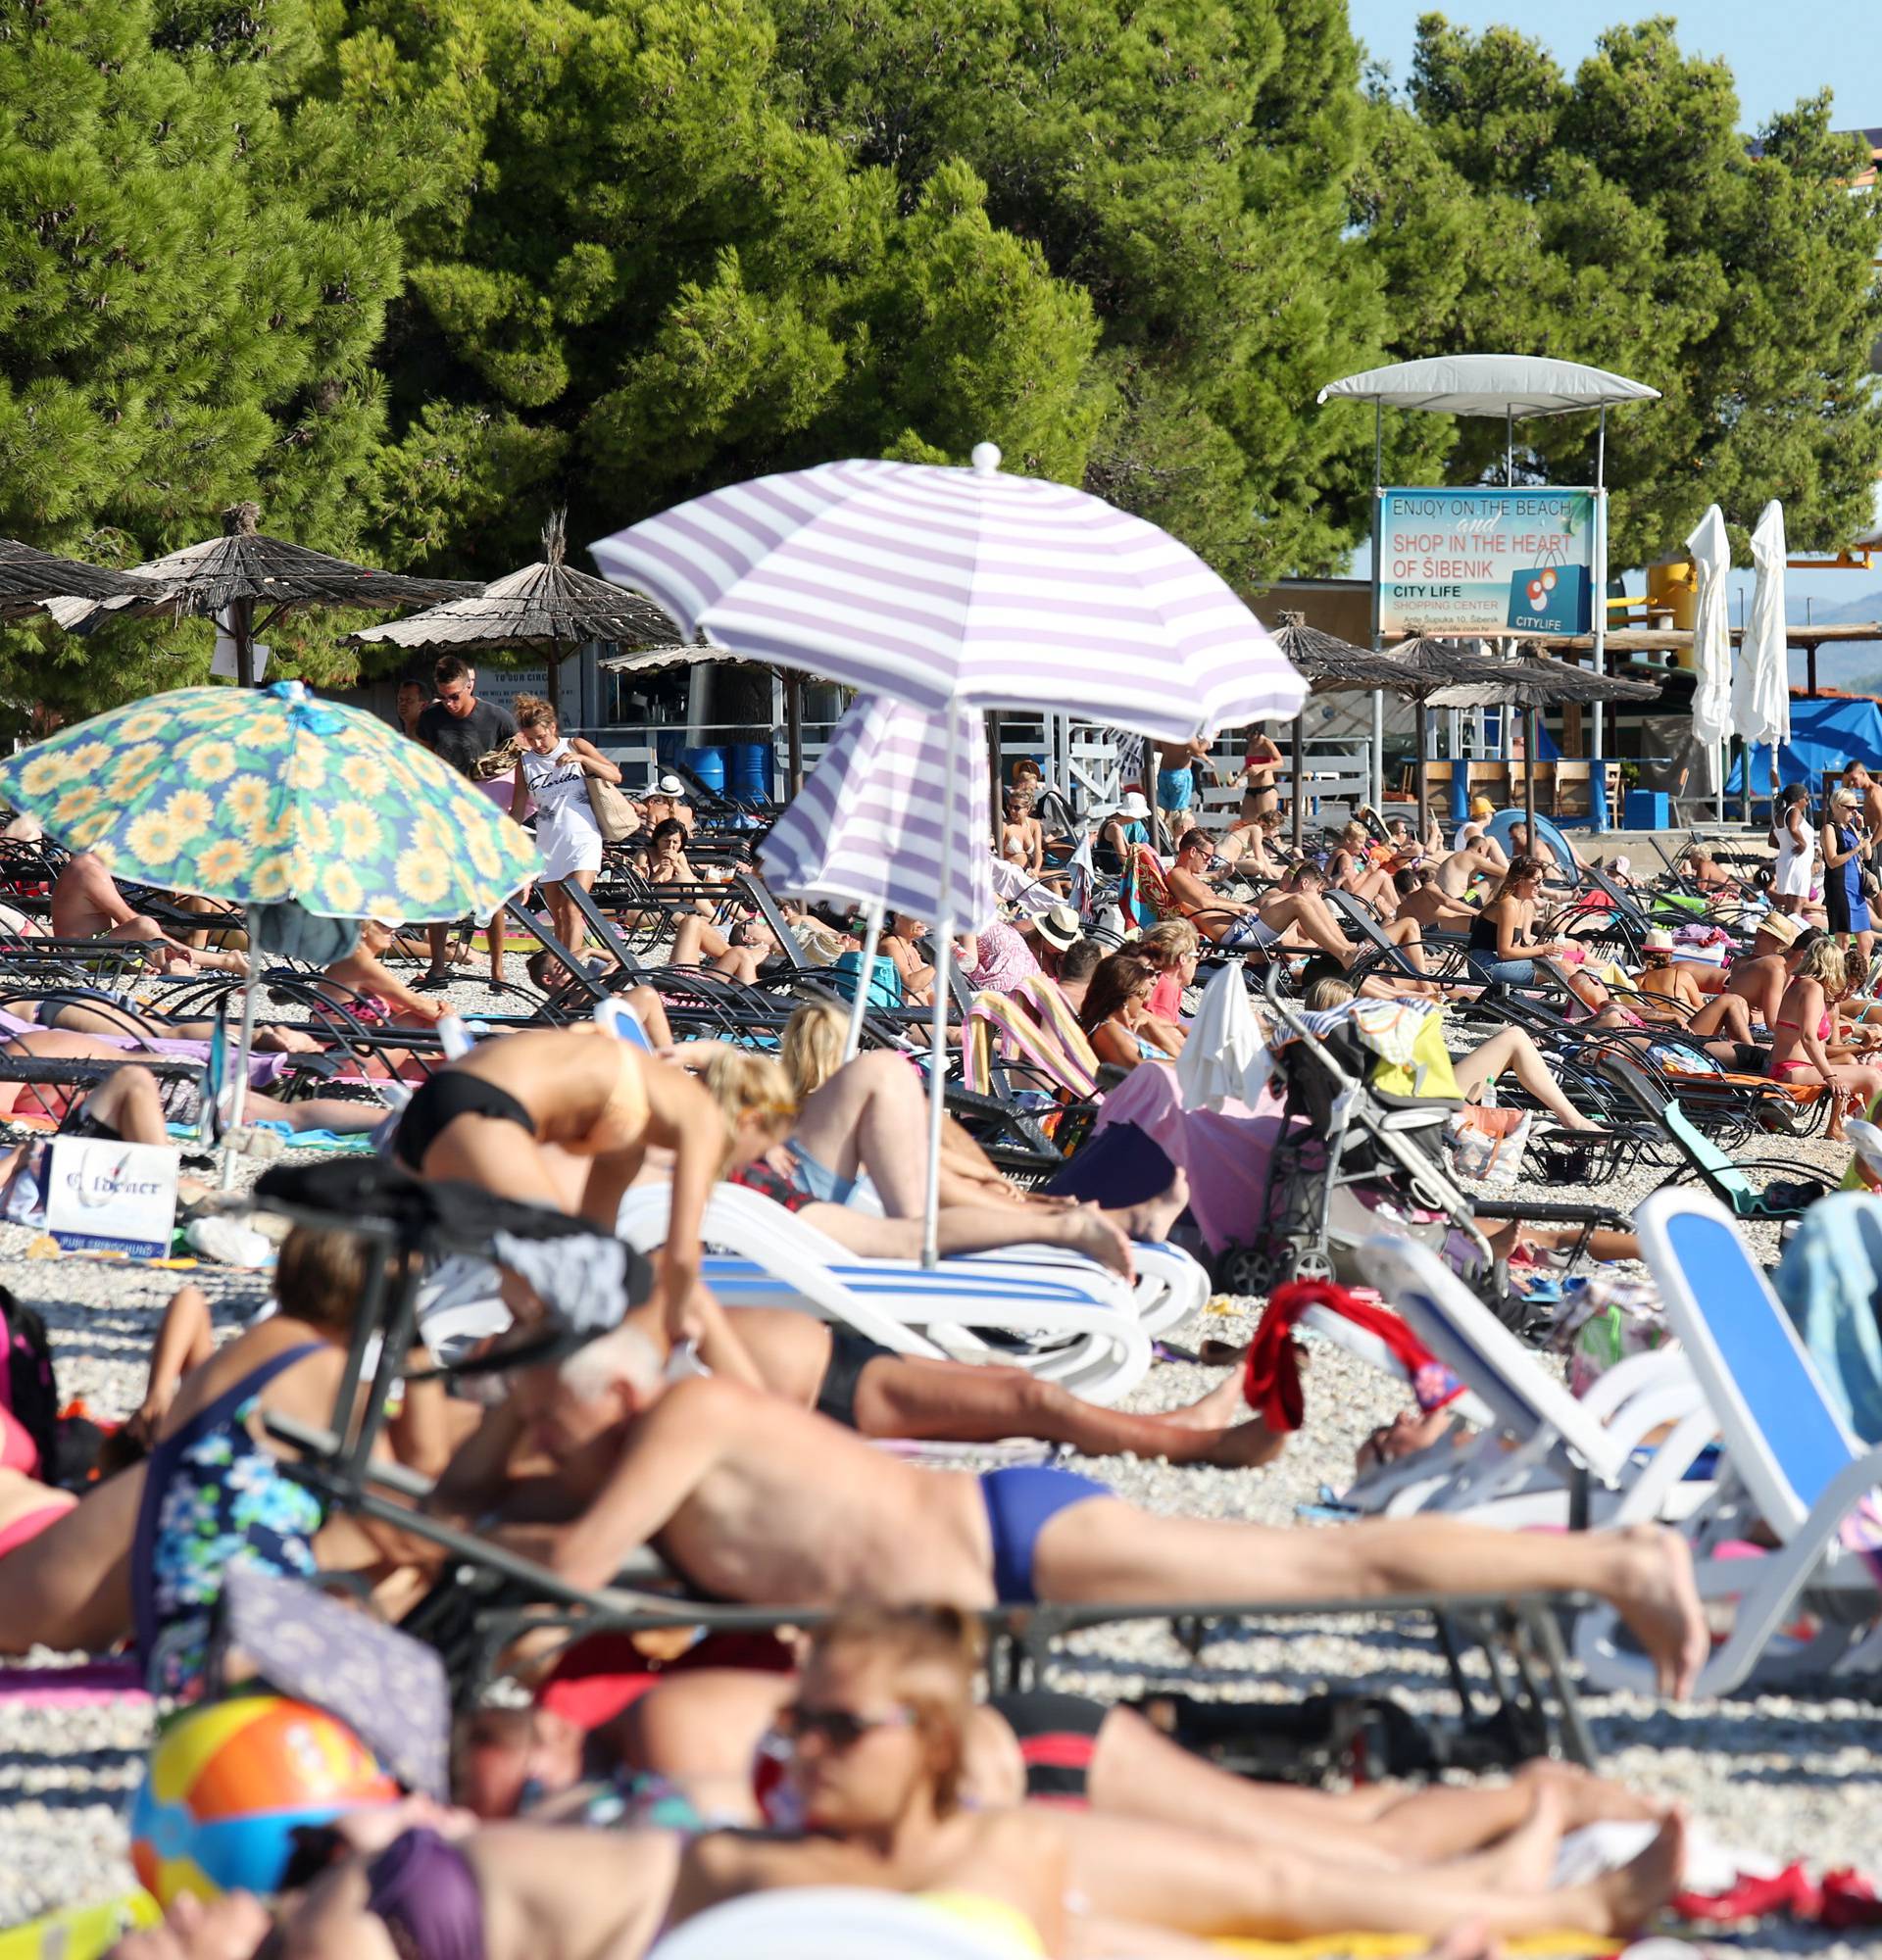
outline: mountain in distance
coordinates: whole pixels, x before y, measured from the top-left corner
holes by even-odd
[[[1808,601],[1787,595],[1787,617],[1791,624],[1836,624],[1882,621],[1882,590],[1877,590],[1842,604],[1826,605],[1820,601]]]
[[[1825,646],[1818,650],[1816,668],[1817,686],[1856,693],[1882,694],[1882,635],[1876,640]],[[1882,590],[1876,590],[1850,601],[1828,605],[1816,600],[1806,606],[1804,599],[1787,596],[1787,614],[1791,625],[1882,622]],[[1793,650],[1790,659],[1791,684],[1801,688],[1808,682],[1805,654]]]

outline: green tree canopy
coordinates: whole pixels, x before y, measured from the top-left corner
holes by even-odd
[[[949,157],[913,189],[791,113],[770,13],[755,0],[374,0],[352,11],[355,34],[372,37],[384,84],[404,99],[446,104],[459,133],[460,195],[407,224],[411,287],[395,318],[386,366],[407,427],[387,456],[377,514],[390,550],[412,561],[496,573],[527,550],[547,502],[567,498],[571,537],[593,536],[724,480],[857,453],[963,459],[975,441],[996,433],[1015,466],[1078,481],[1106,402],[1089,298],[988,214],[986,187],[967,163]]]
[[[372,360],[402,270],[397,227],[431,194],[422,137],[339,74],[316,100],[332,10],[302,0],[12,0],[0,12],[0,531],[56,549],[130,563],[207,534],[227,503],[256,495],[274,529],[325,549],[353,550],[363,539],[383,429],[384,400]],[[57,706],[92,704],[171,683],[200,662],[207,634],[117,627],[86,643],[32,629],[6,633],[0,691]]]
[[[1431,14],[1422,19],[1406,104],[1375,94],[1371,154],[1354,177],[1354,213],[1389,285],[1394,350],[1401,357],[1478,350],[1545,354],[1610,368],[1661,389],[1663,401],[1617,416],[1608,450],[1613,564],[1639,563],[1678,548],[1707,504],[1716,500],[1743,537],[1767,499],[1782,497],[1792,543],[1835,549],[1867,523],[1882,448],[1882,408],[1868,368],[1882,320],[1872,263],[1882,250],[1882,201],[1847,188],[1867,158],[1831,132],[1827,93],[1773,121],[1755,149],[1742,140],[1733,79],[1723,64],[1683,54],[1664,17],[1611,29],[1570,80],[1540,45],[1509,27],[1469,33]],[[1522,424],[1518,464],[1559,482],[1587,479],[1593,464],[1590,416]],[[1447,466],[1452,481],[1473,481],[1501,460],[1502,430],[1466,422],[1457,425]]]

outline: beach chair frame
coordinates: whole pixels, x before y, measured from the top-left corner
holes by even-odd
[[[1882,1447],[1866,1448],[1850,1432],[1824,1390],[1811,1359],[1724,1205],[1708,1195],[1661,1190],[1644,1201],[1637,1220],[1646,1256],[1723,1441],[1715,1495],[1687,1522],[1702,1597],[1737,1599],[1733,1630],[1701,1670],[1698,1694],[1727,1694],[1756,1675],[1761,1684],[1823,1679],[1856,1657],[1872,1666],[1878,1639],[1861,1631],[1882,1624],[1882,1588],[1861,1560],[1844,1550],[1837,1536],[1850,1511],[1882,1484]],[[1576,1631],[1576,1652],[1591,1678],[1610,1686],[1636,1687],[1649,1670],[1619,1644],[1610,1608],[1586,1615]],[[1823,1615],[1818,1632],[1795,1653],[1774,1652],[1772,1644],[1801,1599]],[[1721,1547],[1761,1524],[1778,1542],[1775,1548],[1754,1557],[1718,1556]]]

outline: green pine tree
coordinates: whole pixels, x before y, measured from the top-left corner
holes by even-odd
[[[1882,325],[1873,263],[1882,252],[1882,202],[1847,189],[1863,161],[1856,145],[1832,135],[1827,94],[1773,120],[1756,151],[1741,138],[1734,81],[1725,64],[1684,55],[1666,18],[1612,29],[1570,79],[1538,43],[1505,26],[1474,33],[1424,16],[1406,104],[1375,94],[1372,156],[1355,180],[1354,215],[1388,282],[1395,352],[1404,357],[1486,349],[1551,355],[1610,368],[1662,390],[1662,401],[1615,416],[1607,453],[1612,562],[1639,564],[1678,547],[1709,502],[1719,502],[1744,551],[1749,528],[1769,497],[1784,499],[1789,539],[1801,549],[1836,549],[1867,523],[1882,452],[1882,409],[1868,368]],[[1518,426],[1518,471],[1564,483],[1592,479],[1593,418],[1573,416]],[[1467,420],[1448,430],[1450,481],[1468,482],[1501,472],[1503,430]]]
[[[437,192],[422,127],[391,112],[362,72],[338,73],[321,24],[333,6],[293,0],[8,0],[0,8],[0,532],[65,552],[130,564],[216,531],[223,506],[253,495],[272,531],[328,550],[359,548],[384,423],[384,391],[372,359],[402,274],[398,224]],[[156,623],[112,627],[83,642],[41,627],[0,634],[0,692],[16,724],[31,702],[68,714],[200,676],[210,632]]]

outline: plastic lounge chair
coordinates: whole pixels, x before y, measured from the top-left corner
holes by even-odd
[[[1682,1356],[1669,1349],[1632,1356],[1611,1369],[1579,1400],[1427,1248],[1400,1235],[1380,1234],[1360,1249],[1366,1275],[1423,1344],[1468,1387],[1490,1418],[1475,1447],[1460,1449],[1445,1442],[1363,1477],[1344,1498],[1356,1507],[1398,1514],[1424,1509],[1480,1514],[1494,1505],[1497,1522],[1511,1524],[1623,1524],[1690,1510],[1705,1489],[1684,1480],[1716,1427]],[[1637,1455],[1645,1436],[1670,1422],[1680,1427],[1647,1456]]]
[[[1882,1448],[1865,1450],[1844,1424],[1794,1329],[1724,1206],[1704,1195],[1661,1191],[1649,1198],[1638,1214],[1643,1247],[1692,1368],[1716,1419],[1723,1446],[1714,1496],[1686,1523],[1703,1598],[1738,1600],[1733,1628],[1700,1673],[1698,1694],[1726,1694],[1752,1677],[1820,1677],[1836,1667],[1874,1666],[1878,1640],[1857,1636],[1882,1617],[1882,1591],[1868,1563],[1840,1543],[1839,1530],[1855,1508],[1882,1483]],[[1628,1689],[1652,1679],[1647,1662],[1619,1644],[1612,1614],[1603,1608],[1583,1618],[1576,1631],[1576,1650],[1592,1680]],[[1783,1631],[1800,1603],[1817,1619],[1815,1629],[1800,1640]],[[1754,1551],[1742,1542],[1759,1526],[1777,1542],[1775,1550]]]
[[[1660,1128],[1684,1162],[1659,1189],[1698,1182],[1739,1219],[1780,1220],[1795,1217],[1836,1185],[1833,1178],[1792,1158],[1736,1159],[1695,1126],[1677,1099],[1663,1100],[1637,1064],[1611,1052],[1603,1057],[1602,1068]],[[1767,1175],[1763,1188],[1755,1187],[1747,1173]]]
[[[975,1928],[910,1897],[880,1890],[830,1886],[817,1886],[747,1896],[714,1907],[657,1941],[647,1960],[1013,1960],[1015,1940],[981,1936]]]
[[[1129,1290],[1130,1303],[1147,1332],[1154,1335],[1165,1332],[1205,1305],[1212,1290],[1208,1270],[1185,1250],[1168,1242],[1132,1241],[1136,1285]],[[950,1266],[965,1261],[983,1266],[1015,1263],[1062,1267],[1083,1276],[1100,1273],[1113,1285],[1122,1286],[1121,1280],[1079,1253],[1055,1246],[1022,1243],[984,1251],[950,1255]],[[877,1197],[869,1186],[863,1186],[848,1199],[851,1206],[883,1216]]]
[[[865,1260],[757,1193],[720,1184],[709,1200],[703,1238],[724,1251],[705,1257],[702,1279],[724,1303],[743,1306],[802,1306],[900,1352],[936,1358],[994,1361],[1022,1366],[1098,1403],[1113,1403],[1143,1380],[1153,1362],[1150,1338],[1121,1281],[1098,1267],[947,1258],[930,1269],[916,1261]],[[670,1194],[665,1186],[643,1186],[625,1194],[618,1222],[619,1235],[644,1251],[665,1242]],[[1051,1347],[1003,1346],[982,1339],[985,1331]]]

